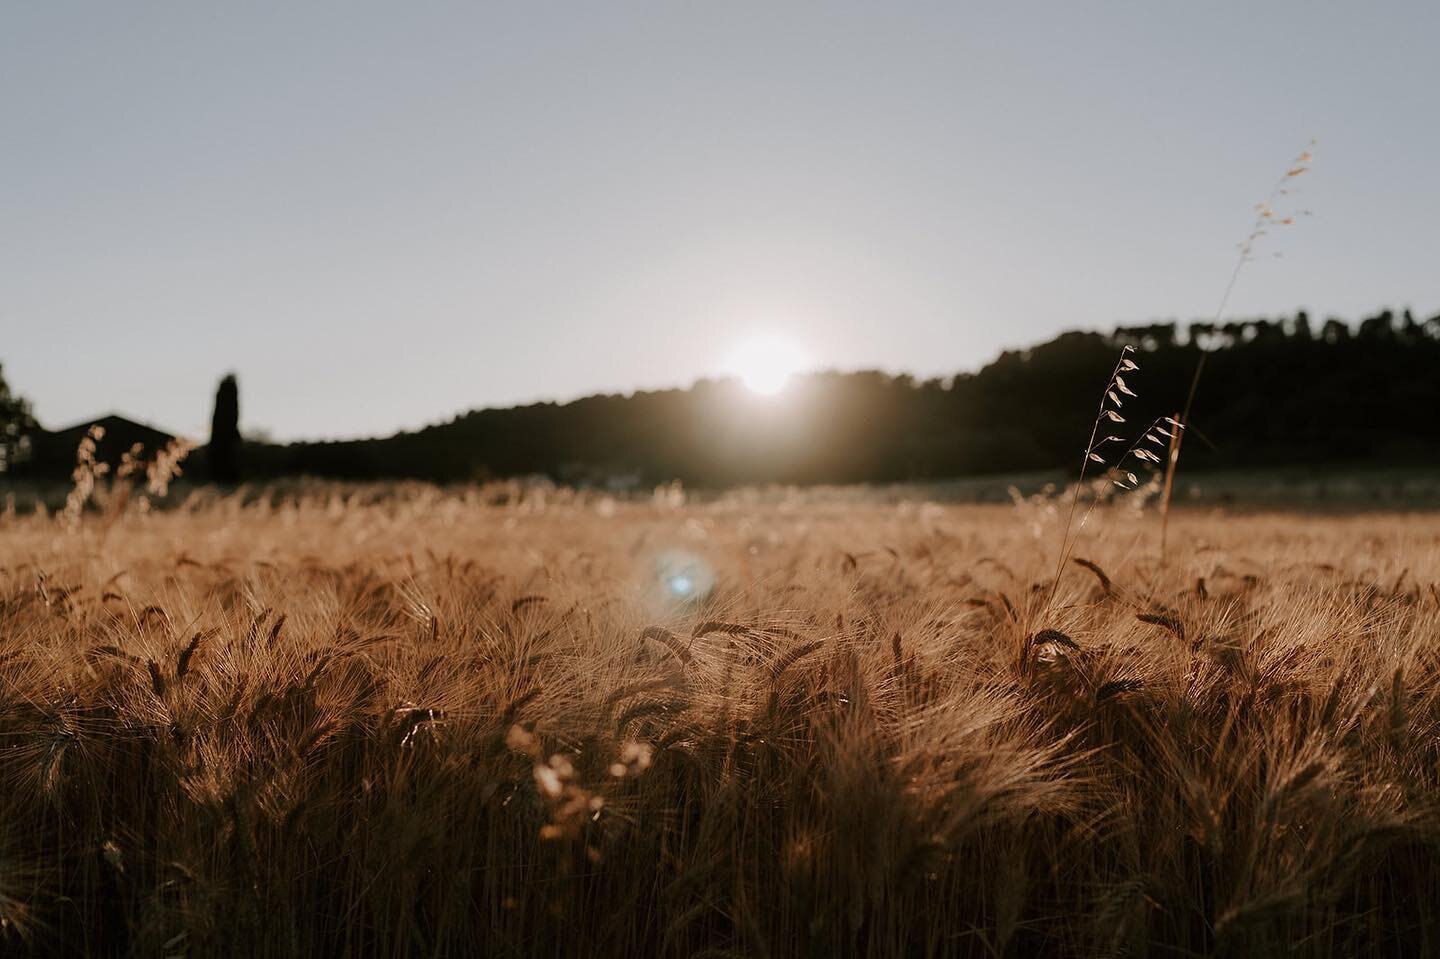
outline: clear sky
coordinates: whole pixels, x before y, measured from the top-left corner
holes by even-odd
[[[0,0],[0,357],[7,378],[52,428],[110,409],[204,438],[215,381],[229,368],[240,374],[242,425],[283,438],[385,434],[484,406],[679,385],[720,370],[739,342],[764,331],[785,337],[815,365],[949,375],[1069,328],[1208,317],[1214,310],[1256,201],[1313,136],[1315,171],[1298,180],[1314,216],[1281,235],[1241,278],[1229,312],[1249,316],[1308,309],[1353,319],[1384,305],[1440,312],[1440,55],[1440,3],[1217,2],[841,4],[761,3],[143,3]]]

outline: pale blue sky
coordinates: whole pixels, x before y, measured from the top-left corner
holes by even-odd
[[[1440,4],[1212,2],[926,4],[668,3],[663,4],[7,2],[0,3],[0,357],[7,377],[51,427],[111,409],[203,437],[215,381],[229,368],[240,374],[243,423],[285,438],[388,433],[482,406],[677,385],[715,371],[738,340],[761,329],[789,335],[821,366],[950,375],[1067,328],[1209,316],[1257,200],[1312,135],[1320,140],[1303,201],[1316,215],[1276,239],[1284,258],[1258,260],[1241,279],[1230,312],[1250,316],[1308,309],[1353,318],[1383,305],[1439,312]]]

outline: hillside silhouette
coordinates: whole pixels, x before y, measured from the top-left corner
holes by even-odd
[[[896,482],[1076,467],[1108,373],[1123,345],[1134,346],[1140,369],[1127,379],[1139,397],[1126,400],[1126,435],[1183,406],[1201,352],[1208,354],[1185,449],[1186,468],[1348,464],[1393,465],[1440,463],[1440,314],[1423,321],[1386,310],[1353,326],[1334,319],[1315,325],[1304,312],[1287,319],[1120,327],[1109,333],[1072,331],[1030,349],[1006,352],[977,372],[924,381],[873,371],[798,376],[779,398],[758,397],[733,380],[702,380],[692,387],[469,412],[443,424],[377,439],[279,444],[244,442],[242,480],[257,481],[297,475],[350,480],[414,479],[449,482],[541,475],[563,483],[627,488],[677,480],[710,488],[752,483]],[[36,432],[28,462],[12,463],[12,475],[67,476],[84,423],[57,433]],[[211,449],[198,449],[187,463],[188,476],[235,477],[237,452],[230,446],[216,470]],[[112,417],[123,444],[167,435]],[[27,411],[16,422],[37,431]]]
[[[1110,333],[1070,332],[1030,349],[1006,352],[976,373],[923,381],[879,372],[821,373],[798,377],[778,400],[755,397],[734,381],[701,381],[689,389],[587,397],[576,401],[474,411],[438,425],[381,439],[247,447],[247,468],[252,478],[300,474],[347,479],[417,478],[443,482],[537,474],[572,483],[647,484],[675,479],[704,488],[749,483],[833,483],[923,480],[999,472],[1076,466],[1107,375],[1121,346],[1134,345],[1141,368],[1130,382],[1139,396],[1125,407],[1131,429],[1182,408],[1201,350],[1210,353],[1192,412],[1194,434],[1184,453],[1190,468],[1293,464],[1440,462],[1440,314],[1425,321],[1386,310],[1354,326],[1332,319],[1317,327],[1304,312],[1288,319],[1121,327]]]

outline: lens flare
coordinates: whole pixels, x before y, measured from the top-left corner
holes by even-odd
[[[658,605],[669,608],[704,601],[711,593],[715,584],[715,576],[709,565],[702,558],[685,550],[671,549],[660,553],[654,558],[653,589]]]

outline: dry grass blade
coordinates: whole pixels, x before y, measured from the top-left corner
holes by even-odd
[[[280,639],[287,620],[287,614],[281,614],[275,621],[270,630],[266,645],[268,649],[274,650]]]
[[[616,730],[622,730],[638,720],[651,716],[662,715],[684,708],[686,704],[683,700],[656,700],[636,703],[620,713],[615,720],[615,726]]]
[[[791,649],[779,657],[772,666],[771,675],[771,684],[777,684],[786,672],[802,659],[821,649],[825,644],[823,640],[816,640]]]
[[[1079,644],[1072,638],[1063,632],[1052,628],[1048,628],[1038,632],[1031,637],[1030,642],[1032,646],[1038,646],[1050,644],[1061,646],[1073,650],[1080,650]]]
[[[143,629],[152,618],[168,622],[168,615],[163,608],[157,605],[148,605],[141,610],[137,618],[137,625]]]
[[[167,686],[166,681],[157,662],[153,658],[146,661],[148,671],[151,681],[153,691],[156,697],[164,698]]]
[[[1342,695],[1345,687],[1346,677],[1342,672],[1335,679],[1321,709],[1318,722],[1319,729],[1329,729],[1336,719]]]
[[[1073,557],[1071,561],[1091,572],[1096,578],[1104,593],[1108,597],[1113,596],[1115,592],[1111,579],[1099,565],[1088,559],[1077,557]]]
[[[693,659],[691,652],[673,633],[666,629],[657,625],[652,625],[642,630],[640,637],[642,641],[648,639],[659,643],[664,646],[683,663],[688,665]]]
[[[86,654],[91,657],[105,656],[117,658],[139,665],[143,660],[139,657],[129,653],[112,644],[108,644],[92,647]],[[18,658],[18,653],[13,653],[8,656]]]
[[[1096,689],[1095,698],[1096,703],[1099,704],[1123,694],[1141,689],[1144,684],[1142,680],[1136,679],[1125,679],[1105,682]]]
[[[500,728],[507,729],[518,718],[522,710],[536,699],[542,693],[542,689],[539,685],[530,687],[510,700],[501,711],[499,721]]]
[[[1397,666],[1393,675],[1387,712],[1388,724],[1387,733],[1392,746],[1397,753],[1404,753],[1407,743],[1407,728],[1409,723],[1403,666]]]
[[[176,678],[183,679],[188,672],[193,658],[201,648],[205,640],[214,635],[217,629],[197,631],[189,642],[180,653],[177,661]]]
[[[1186,637],[1186,631],[1184,625],[1176,615],[1166,612],[1150,612],[1136,614],[1136,619],[1140,622],[1161,627],[1172,634],[1183,643]]]
[[[648,693],[675,688],[680,682],[676,677],[667,676],[651,680],[621,686],[605,697],[602,703],[605,708],[610,708],[627,698]]]
[[[519,597],[511,603],[511,611],[512,615],[517,615],[526,608],[532,605],[543,603],[547,601],[546,597],[532,594]]]
[[[252,648],[257,641],[260,633],[260,631],[273,611],[269,608],[265,608],[253,619],[247,631],[246,638],[246,645]]]
[[[743,625],[719,621],[704,621],[696,626],[692,633],[692,638],[699,638],[709,634],[716,633],[738,637],[751,635],[751,629]]]
[[[825,645],[824,640],[816,640],[791,649],[779,657],[772,666],[770,678],[770,691],[766,707],[766,715],[773,720],[779,713],[781,685],[786,673],[804,658],[815,653]]]

